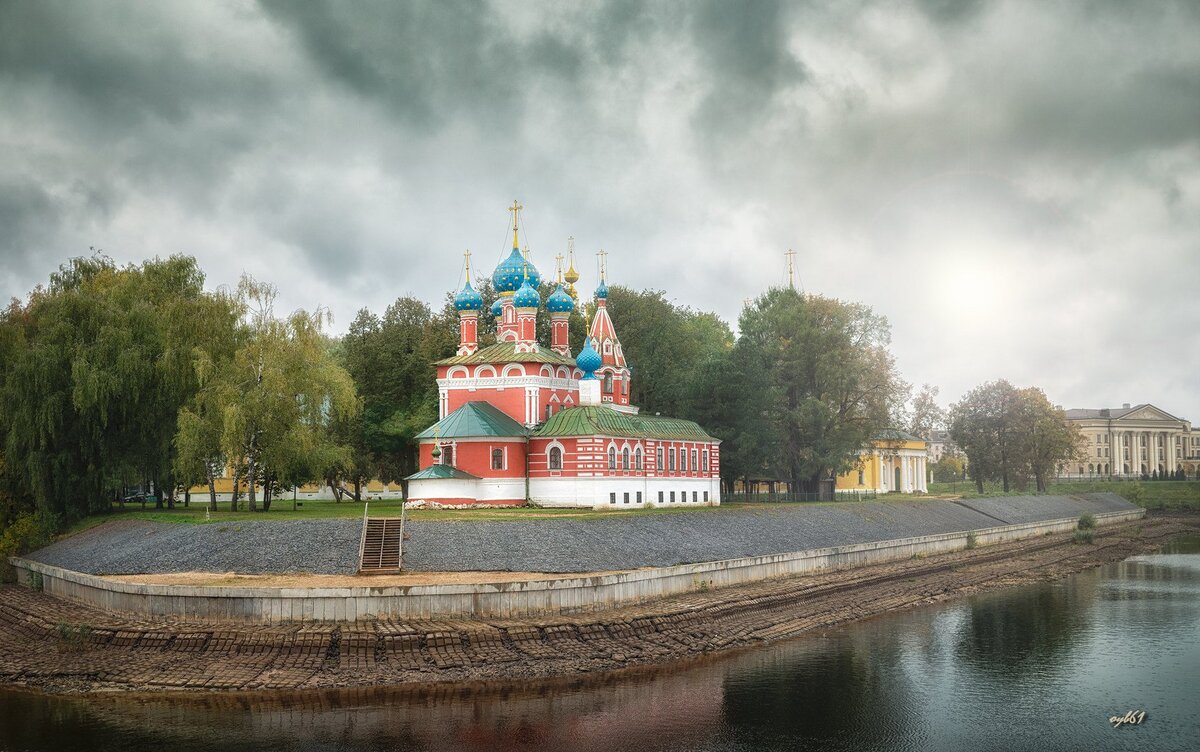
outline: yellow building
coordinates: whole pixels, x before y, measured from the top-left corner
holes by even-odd
[[[839,492],[860,492],[873,491],[879,493],[898,491],[904,493],[927,492],[927,444],[926,440],[903,431],[889,430],[880,434],[865,448],[859,452],[860,466],[838,477],[835,488]]]
[[[361,492],[363,500],[398,499],[403,497],[402,488],[399,482],[387,484],[373,479],[362,484]],[[288,489],[282,494],[282,498],[289,499],[294,497],[300,500],[334,500],[334,491],[329,485],[305,484],[294,490]],[[214,484],[218,501],[231,501],[233,486],[233,471],[227,468],[221,477],[216,478]],[[199,485],[188,489],[192,496],[208,497],[209,492],[208,485]],[[248,484],[243,476],[239,485],[239,493],[244,498],[248,490]],[[353,493],[353,485],[349,483],[344,485],[347,492]],[[260,485],[258,493],[262,493]]]

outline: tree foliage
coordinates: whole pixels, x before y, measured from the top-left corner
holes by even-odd
[[[425,303],[412,297],[401,297],[390,305],[381,317],[365,309],[360,310],[341,343],[340,354],[343,364],[353,380],[362,401],[362,412],[339,427],[353,449],[349,478],[353,484],[373,477],[388,482],[398,481],[417,469],[415,435],[437,420],[437,390],[435,361],[453,354],[458,340],[457,314],[452,307],[435,315]]]
[[[923,384],[920,390],[911,401],[911,407],[907,416],[907,429],[910,433],[927,440],[931,438],[933,430],[942,428],[945,424],[946,416],[946,411],[937,404],[936,399],[939,393],[939,388],[929,384]]]
[[[999,480],[1007,493],[1013,486],[1023,490],[1032,479],[1038,491],[1044,491],[1050,475],[1059,464],[1074,459],[1078,454],[1082,439],[1078,429],[1066,419],[1065,411],[1051,404],[1042,391],[1036,388],[1017,389],[1004,379],[978,386],[952,406],[950,412],[950,434],[952,439],[967,455],[969,471],[981,493],[985,481]]]
[[[683,417],[693,417],[698,369],[712,356],[729,351],[734,338],[728,325],[713,313],[697,311],[672,303],[661,290],[637,291],[618,285],[608,287],[607,307],[633,375],[630,387],[630,401],[646,412]]]
[[[300,310],[281,318],[274,313],[275,287],[243,276],[236,299],[241,319],[236,337],[237,347],[228,361],[219,362],[200,357],[194,366],[203,383],[194,406],[181,409],[179,447],[198,452],[187,457],[190,462],[213,464],[219,459],[246,468],[249,509],[257,511],[257,486],[262,483],[264,508],[269,510],[272,489],[327,476],[333,469],[349,465],[349,449],[331,434],[336,421],[348,419],[359,411],[353,380],[333,358],[322,330],[327,314]]]
[[[803,294],[789,288],[774,288],[743,309],[739,322],[741,334],[733,353],[743,369],[744,384],[759,408],[746,416],[748,430],[766,434],[755,443],[764,449],[761,471],[790,480],[795,488],[843,473],[857,466],[857,452],[881,431],[893,425],[908,387],[900,378],[889,350],[890,330],[886,320],[863,305]]]
[[[0,425],[3,432],[4,482],[6,492],[66,521],[107,507],[126,488],[153,484],[160,500],[171,502],[175,483],[174,441],[178,408],[196,392],[199,383],[193,363],[198,354],[218,350],[228,332],[219,325],[226,315],[225,302],[203,290],[203,276],[194,259],[178,255],[119,268],[101,254],[71,260],[52,275],[49,286],[36,288],[25,304],[13,301],[0,323],[0,357],[6,365],[0,373]]]

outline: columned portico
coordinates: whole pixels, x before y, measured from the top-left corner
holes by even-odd
[[[1082,458],[1063,466],[1061,475],[1068,477],[1134,476],[1158,474],[1170,477],[1182,467],[1187,470],[1200,464],[1200,439],[1192,430],[1190,422],[1149,404],[1131,406],[1127,404],[1120,408],[1066,410],[1068,419],[1079,428],[1083,438]]]

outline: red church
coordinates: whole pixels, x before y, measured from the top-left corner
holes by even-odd
[[[497,319],[497,344],[478,348],[478,323],[484,300],[471,284],[468,265],[465,283],[454,299],[460,322],[460,343],[456,356],[437,362],[440,420],[418,435],[420,471],[408,478],[408,500],[441,505],[533,505],[551,507],[620,508],[719,504],[719,442],[693,421],[641,414],[629,401],[630,370],[606,306],[608,294],[603,271],[595,294],[594,311],[582,351],[572,358],[568,344],[568,319],[577,304],[573,283],[579,279],[572,264],[544,305],[552,323],[550,347],[536,342],[536,321],[542,307],[539,272],[518,247],[519,204],[513,203],[513,249],[491,275],[499,298],[488,313]]]

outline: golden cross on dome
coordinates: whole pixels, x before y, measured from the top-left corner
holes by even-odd
[[[508,208],[513,217],[513,235],[514,233],[513,247],[515,248],[519,247],[518,236],[518,224],[519,212],[524,208],[515,198],[514,200],[512,206]]]
[[[471,251],[468,249],[464,251],[464,262],[465,278],[465,282],[470,283],[470,263]]]
[[[561,254],[557,254],[555,258],[556,262],[555,269],[555,279],[556,283],[561,285],[563,281],[563,264],[564,256]]]
[[[606,262],[607,252],[602,249],[596,253],[598,260],[600,281],[605,282],[606,280]]]

